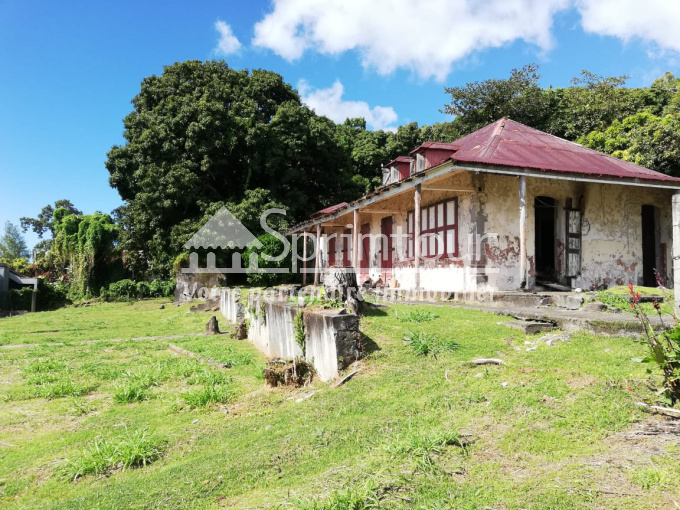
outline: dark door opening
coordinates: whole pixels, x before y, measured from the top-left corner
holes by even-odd
[[[360,276],[362,280],[368,278],[370,265],[370,224],[366,223],[361,226],[360,235],[360,245],[361,249],[360,254]]]
[[[657,283],[654,271],[658,264],[659,246],[657,236],[657,218],[656,207],[651,205],[642,205],[642,257],[643,285],[647,287],[656,287]]]
[[[393,243],[392,234],[393,220],[391,216],[390,217],[386,217],[381,220],[381,276],[384,282],[386,283],[388,279],[392,279],[393,251]]]
[[[535,269],[537,279],[555,281],[557,276],[555,258],[556,236],[556,204],[554,199],[549,197],[540,196],[535,198],[534,202],[535,216]]]

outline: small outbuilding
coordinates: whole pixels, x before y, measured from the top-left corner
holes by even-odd
[[[28,287],[32,287],[33,291],[31,303],[31,312],[36,312],[36,303],[38,284],[38,278],[28,278],[14,271],[6,264],[0,262],[0,313],[9,311],[9,291],[12,289],[18,289]]]
[[[378,280],[397,288],[466,293],[560,288],[592,290],[627,284],[657,286],[657,279],[667,286],[680,289],[680,265],[672,262],[680,256],[680,179],[653,171],[503,118],[452,143],[427,142],[411,152],[410,157],[398,157],[383,169],[383,186],[366,196],[319,212],[289,231],[319,238],[314,281],[322,280],[325,266],[354,266],[360,281]]]

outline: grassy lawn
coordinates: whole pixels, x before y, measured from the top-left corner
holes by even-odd
[[[0,508],[323,508],[344,509],[375,508],[470,509],[673,508],[680,504],[680,429],[671,420],[644,414],[631,402],[653,398],[652,387],[660,381],[635,360],[645,356],[644,346],[629,339],[578,334],[562,342],[528,351],[524,334],[499,324],[499,316],[459,308],[397,305],[361,319],[369,354],[361,363],[359,375],[337,389],[320,382],[298,390],[265,388],[261,373],[265,360],[249,343],[224,336],[173,338],[172,343],[233,366],[222,370],[173,353],[164,340],[111,342],[106,339],[200,333],[211,314],[186,315],[187,307],[159,309],[160,300],[133,304],[105,304],[0,320],[0,340],[6,344],[42,344],[37,347],[0,350]],[[478,357],[502,358],[506,365],[478,367],[465,362]]]

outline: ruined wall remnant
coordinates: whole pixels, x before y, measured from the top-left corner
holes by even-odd
[[[233,289],[223,289],[220,299],[222,315],[233,323],[245,319],[248,323],[248,339],[262,352],[268,357],[289,359],[297,357],[301,357],[312,363],[320,379],[324,381],[331,380],[337,377],[340,370],[359,358],[359,316],[338,309],[326,310],[305,309],[286,301],[266,299],[260,296],[249,296],[246,307],[241,302],[241,294]],[[304,351],[296,341],[295,323],[298,313],[302,314],[304,326]]]

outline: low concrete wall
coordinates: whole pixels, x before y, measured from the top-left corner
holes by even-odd
[[[234,323],[242,321],[245,317],[245,307],[241,300],[241,294],[239,289],[220,289],[220,294],[219,298],[220,304],[220,311],[223,317],[227,320]]]
[[[246,308],[241,304],[239,291],[223,288],[220,300],[222,315],[228,320],[234,322],[245,319],[249,320],[248,338],[260,351],[270,358],[286,358],[303,357],[302,349],[295,341],[294,321],[298,313],[302,312],[305,329],[305,349],[304,358],[313,364],[320,379],[326,381],[336,378],[341,370],[358,358],[359,352],[359,316],[338,310],[311,310],[299,307],[289,302],[249,296]]]

